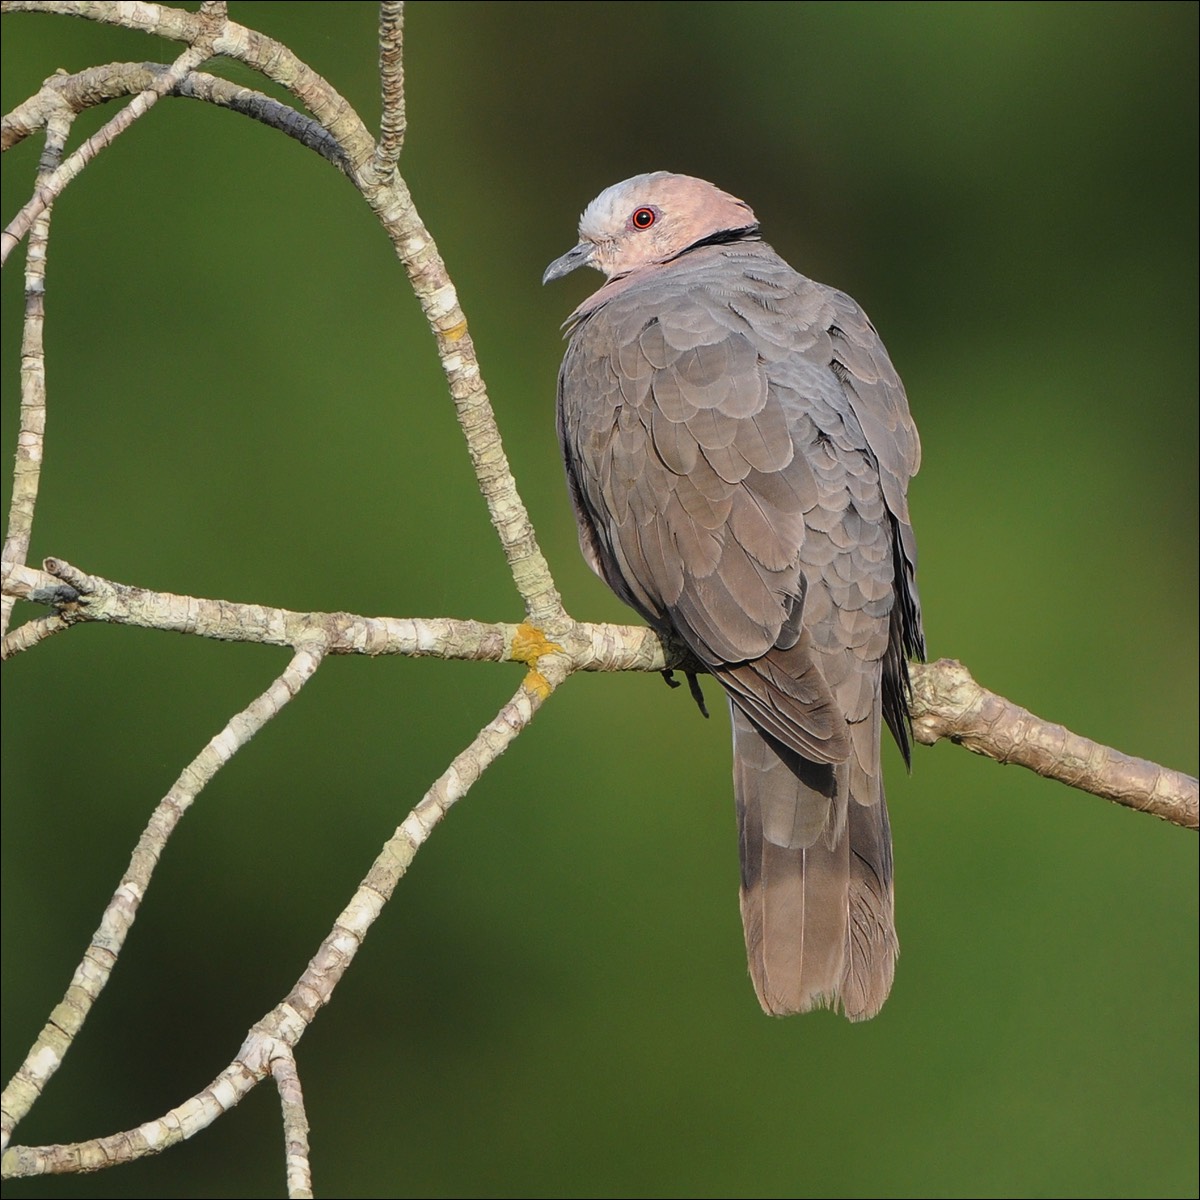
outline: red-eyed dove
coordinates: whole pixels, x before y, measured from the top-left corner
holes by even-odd
[[[751,207],[703,180],[659,171],[633,178],[602,191],[580,218],[578,245],[547,268],[544,283],[586,264],[604,272],[608,281],[568,317],[569,342],[558,380],[557,426],[583,553],[594,571],[655,629],[680,638],[729,694],[734,735],[734,782],[740,838],[742,914],[750,972],[763,1010],[779,1015],[832,1006],[854,1021],[875,1016],[890,990],[898,947],[894,924],[891,840],[880,769],[881,723],[886,722],[907,760],[909,753],[907,657],[924,653],[906,489],[921,454],[903,387],[873,326],[852,298],[798,274],[761,239]]]

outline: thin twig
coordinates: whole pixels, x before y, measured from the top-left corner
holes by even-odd
[[[463,797],[533,719],[545,699],[566,674],[569,666],[559,655],[550,655],[527,673],[517,691],[442,774],[390,838],[295,986],[264,1024],[292,1046],[332,996],[371,927],[422,846],[452,806]]]
[[[3,548],[3,560],[25,564],[29,550],[44,453],[46,421],[46,365],[44,339],[46,266],[52,207],[49,203],[32,223],[25,267],[25,305],[21,352],[21,403],[8,531]],[[41,188],[60,164],[74,114],[60,101],[48,110],[45,143],[39,165],[36,185]],[[0,634],[7,634],[15,598],[5,595],[0,603]],[[36,631],[29,632],[23,640],[27,646]]]
[[[381,104],[380,137],[375,149],[370,170],[378,181],[386,181],[397,168],[406,130],[403,52],[403,24],[404,4],[399,0],[383,0],[380,6],[380,23],[379,27]]]
[[[270,1070],[280,1098],[285,1145],[287,1193],[290,1200],[312,1200],[313,1190],[309,1140],[309,1125],[306,1113],[303,1090],[292,1048],[274,1038],[276,1049],[270,1059]]]
[[[70,628],[71,623],[58,613],[33,619],[5,634],[0,644],[0,661],[4,661],[32,648],[47,638]]]
[[[6,1147],[17,1124],[26,1115],[62,1061],[110,977],[167,841],[201,790],[224,764],[296,695],[317,669],[325,651],[318,643],[299,648],[286,669],[267,690],[228,722],[185,769],[157,806],[139,840],[126,871],[106,909],[65,994],[0,1099],[0,1146]]]

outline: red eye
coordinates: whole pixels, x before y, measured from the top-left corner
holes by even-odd
[[[653,208],[647,207],[643,207],[634,211],[630,219],[633,227],[639,230],[645,230],[651,227],[654,223],[657,217],[657,213]]]

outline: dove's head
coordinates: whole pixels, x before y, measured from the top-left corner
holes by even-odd
[[[587,206],[580,220],[578,245],[548,266],[543,277],[544,284],[584,265],[595,267],[611,279],[629,274],[640,268],[670,260],[697,244],[729,234],[751,234],[758,226],[750,206],[702,179],[665,172],[640,175],[609,187]]]

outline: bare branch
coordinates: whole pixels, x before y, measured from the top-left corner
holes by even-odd
[[[46,80],[39,92],[0,120],[0,150],[8,150],[45,125],[49,115],[58,105],[65,104],[73,114],[120,97],[152,89],[170,69],[166,64],[113,62],[68,75],[55,75]],[[220,77],[196,71],[179,81],[167,95],[199,100],[233,111],[276,129],[324,157],[345,174],[350,171],[344,150],[331,134],[315,120],[261,92],[232,83]]]
[[[329,653],[429,655],[480,661],[517,661],[536,665],[545,655],[561,655],[571,671],[659,670],[690,665],[684,647],[664,644],[650,629],[572,622],[558,643],[549,643],[534,626],[439,619],[372,618],[346,614],[303,613],[151,592],[89,577],[55,560],[48,560],[69,586],[60,606],[67,620],[93,620],[186,632],[214,638],[291,645],[308,637],[325,638]],[[1197,823],[1197,783],[1191,777],[1099,745],[1038,718],[978,686],[957,662],[943,660],[929,665],[913,664],[913,722],[916,739],[929,746],[944,737],[997,760],[1023,765],[1043,775],[1193,829]],[[6,588],[27,598],[55,604],[53,577],[24,568],[8,570]]]
[[[292,1048],[276,1041],[277,1050],[270,1060],[270,1070],[280,1096],[286,1151],[286,1168],[288,1195],[291,1200],[311,1200],[313,1193],[309,1140],[309,1125],[306,1113],[302,1086]]]
[[[528,620],[557,639],[570,623],[512,475],[466,321],[449,274],[433,240],[420,219],[406,186],[398,174],[388,187],[356,179],[365,198],[379,218],[409,276],[410,282],[436,339],[437,348],[475,473],[518,589],[524,601]]]
[[[48,559],[48,574],[4,563],[4,591],[32,601],[54,605],[65,622],[92,620],[191,633],[216,639],[293,646],[317,637],[331,654],[432,656],[479,661],[514,661],[535,665],[548,654],[561,657],[571,671],[658,671],[681,667],[702,671],[681,645],[665,644],[651,629],[568,621],[552,643],[535,626],[436,619],[367,617],[344,613],[306,613],[147,591],[84,574],[60,560]],[[999,761],[1019,764],[1067,784],[1189,828],[1197,826],[1197,782],[1189,776],[1106,748],[1039,718],[977,685],[961,665],[949,659],[930,664],[912,664],[912,717],[916,740],[930,746],[943,737]]]
[[[132,1130],[75,1144],[11,1148],[4,1154],[4,1176],[10,1178],[89,1171],[155,1154],[200,1131],[241,1100],[267,1073],[283,1047],[295,1047],[321,1008],[328,1003],[370,929],[418,851],[453,804],[457,802],[531,721],[544,700],[565,675],[568,667],[561,657],[552,653],[543,660],[543,670],[530,669],[516,693],[455,759],[393,834],[288,996],[252,1030],[237,1057],[206,1089],[161,1117]],[[42,1088],[25,1082],[38,1046],[20,1070],[22,1115]],[[62,1056],[53,1045],[39,1043],[42,1056],[58,1064]],[[6,1091],[4,1120],[10,1120]],[[66,1001],[55,1010],[56,1015],[66,1008]]]
[[[1024,766],[1044,776],[1155,816],[1182,827],[1197,829],[1200,804],[1197,780],[1184,774],[1113,750],[1044,720],[980,686],[960,663],[945,658],[935,663],[911,668],[913,684],[913,727],[916,740],[931,746],[943,737],[996,761]]]
[[[465,796],[481,775],[507,748],[532,719],[547,696],[566,674],[569,667],[559,655],[549,655],[525,676],[519,689],[462,753],[456,757],[387,842],[351,900],[299,980],[273,1014],[280,1021],[279,1035],[293,1045],[321,1007],[327,1004],[366,935],[419,850],[452,806]]]
[[[508,465],[465,318],[444,263],[401,178],[396,173],[382,182],[370,167],[375,150],[361,121],[338,92],[279,43],[229,21],[213,46],[215,52],[238,60],[287,87],[302,101],[342,147],[351,177],[379,218],[404,265],[434,336],[477,479],[531,622],[557,638],[570,624]],[[49,0],[43,4],[14,0],[7,9],[68,13],[186,40],[198,36],[193,15],[146,4],[92,3]]]
[[[65,631],[72,624],[57,613],[29,621],[15,630],[5,634],[0,644],[0,661],[4,661],[31,648],[52,635]]]
[[[682,647],[665,647],[656,633],[643,627],[572,623],[559,643],[551,643],[529,624],[487,623],[470,620],[374,617],[345,613],[313,613],[151,591],[89,575],[59,559],[47,559],[45,572],[14,564],[3,564],[4,594],[57,608],[57,616],[67,624],[93,621],[192,634],[212,639],[292,647],[318,640],[329,654],[432,656],[449,659],[534,664],[548,653],[566,653],[574,670],[601,671],[635,670],[660,671],[685,662]]]
[[[35,220],[96,155],[148,111],[164,95],[197,66],[211,56],[214,44],[225,23],[226,4],[217,0],[201,5],[196,38],[152,87],[140,93],[121,111],[89,138],[47,177],[40,180],[33,195],[0,235],[0,266],[6,261],[11,252],[29,230]]]
[[[376,179],[383,182],[394,172],[398,163],[406,129],[403,54],[403,3],[399,0],[383,0],[380,6],[380,57],[381,107],[380,138],[375,150],[370,168]]]
[[[62,1061],[110,977],[166,843],[200,791],[226,762],[293,698],[314,673],[325,652],[318,643],[297,650],[285,671],[245,709],[233,717],[186,768],[154,811],[133,852],[129,866],[110,901],[65,994],[0,1099],[0,1144],[6,1147],[17,1124],[27,1114]]]
[[[267,1067],[256,1073],[239,1057],[203,1090],[161,1116],[133,1129],[77,1143],[39,1146],[12,1146],[3,1155],[3,1178],[25,1178],[39,1175],[84,1173],[130,1163],[162,1152],[203,1130],[238,1103],[265,1075]]]
[[[3,560],[24,563],[28,554],[43,462],[46,419],[46,385],[44,331],[45,308],[44,297],[51,210],[49,203],[32,224],[25,268],[25,306],[21,353],[21,403],[8,531],[3,548]],[[59,166],[74,115],[61,100],[47,112],[46,138],[37,176],[37,185],[40,189]],[[0,633],[8,633],[14,598],[5,595],[0,612]],[[25,635],[26,645],[32,633]]]
[[[230,20],[225,20],[209,54],[233,59],[266,76],[292,93],[339,144],[351,165],[361,167],[374,153],[374,140],[355,111],[328,81],[307,65],[282,43]],[[3,12],[33,12],[75,16],[194,45],[203,34],[202,15],[139,0],[3,0]]]
[[[349,174],[349,166],[344,149],[334,136],[317,121],[258,91],[237,85],[219,77],[201,72],[193,72],[174,88],[171,95],[204,101],[239,113],[263,124],[274,128],[318,153],[343,173]],[[162,65],[151,69],[166,70]]]

